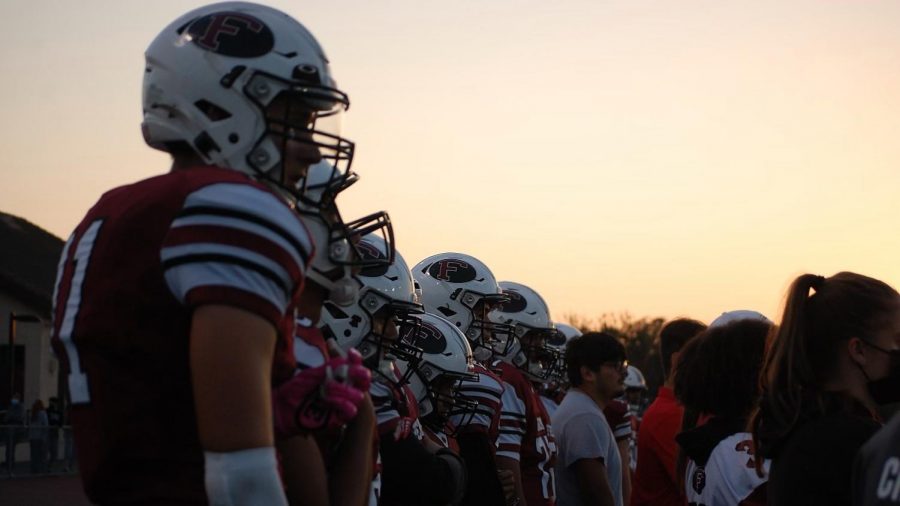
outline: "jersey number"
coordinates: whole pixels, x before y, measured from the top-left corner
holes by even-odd
[[[544,425],[541,419],[537,419],[537,428],[538,434],[535,441],[535,448],[537,453],[543,457],[541,461],[537,466],[542,474],[542,494],[545,499],[549,499],[555,496],[555,489],[553,465],[553,460],[556,454],[555,440],[549,435],[549,431]]]
[[[58,267],[57,280],[57,293],[60,286],[69,285],[68,296],[64,304],[60,319],[58,337],[64,346],[70,367],[68,378],[69,393],[72,404],[85,404],[90,402],[90,397],[87,378],[82,370],[77,349],[72,339],[73,330],[82,300],[82,287],[92,251],[102,224],[103,220],[93,221],[79,240],[75,242],[75,234],[70,238],[63,251],[62,259]],[[70,262],[68,258],[69,251],[75,249]],[[68,273],[70,277],[64,280],[63,276]],[[54,296],[54,303],[58,305],[58,301]]]
[[[754,448],[752,440],[743,440],[736,445],[735,450],[739,452],[746,452],[749,457],[746,463],[746,467],[751,469],[755,469],[754,452]]]

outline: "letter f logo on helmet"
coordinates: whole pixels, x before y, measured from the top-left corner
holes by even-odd
[[[469,263],[459,259],[451,258],[449,259],[442,259],[434,263],[428,269],[428,273],[436,279],[452,283],[464,283],[473,280],[477,274]]]
[[[260,32],[264,26],[260,21],[252,17],[236,13],[223,13],[210,15],[210,20],[203,35],[196,43],[210,50],[214,51],[219,48],[219,38],[221,34],[233,36],[239,34],[242,28],[246,28],[256,33]]]

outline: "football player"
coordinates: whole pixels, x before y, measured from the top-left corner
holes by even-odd
[[[143,88],[143,135],[149,146],[168,152],[173,160],[170,173],[114,189],[103,195],[69,237],[60,260],[54,297],[53,343],[68,379],[81,477],[88,497],[99,504],[286,504],[277,468],[272,392],[295,381],[292,345],[295,310],[315,251],[314,242],[294,208],[311,166],[326,160],[336,183],[349,177],[354,146],[332,127],[350,104],[346,94],[336,88],[321,47],[305,27],[281,11],[254,4],[233,2],[201,7],[182,16],[163,29],[147,49]]]
[[[379,471],[372,483],[370,504],[394,505],[446,504],[457,502],[465,488],[465,475],[461,458],[426,437],[419,418],[419,408],[415,394],[408,384],[409,376],[422,359],[423,350],[399,339],[399,335],[417,335],[422,322],[413,316],[423,312],[417,298],[410,272],[402,256],[396,252],[392,265],[361,269],[357,277],[360,284],[358,303],[343,306],[330,300],[326,301],[320,324],[325,338],[336,340],[345,349],[358,348],[366,365],[374,371],[375,380],[370,389],[376,409],[379,449]],[[384,239],[369,234],[356,245],[364,256],[383,257],[387,250]],[[408,367],[403,373],[396,368],[395,359],[402,359]]]
[[[457,429],[456,439],[468,470],[468,488],[462,504],[469,505],[498,505],[516,498],[512,473],[498,469],[495,461],[496,447],[499,431],[503,392],[503,383],[488,367],[493,359],[493,339],[512,332],[508,325],[496,324],[488,318],[489,312],[506,298],[489,268],[477,258],[461,253],[448,252],[430,256],[413,267],[413,275],[421,292],[421,300],[426,312],[443,317],[460,329],[469,341],[476,363],[473,371],[478,377],[478,381],[462,381],[458,388],[461,396],[478,404],[472,417],[456,415],[450,417]]]
[[[581,331],[570,325],[558,322],[554,324],[557,332],[548,338],[546,343],[547,347],[555,351],[556,355],[556,363],[553,371],[550,375],[550,380],[544,383],[544,387],[540,393],[542,401],[551,419],[554,412],[568,389],[568,381],[564,356],[567,343],[573,338],[581,335]]]
[[[292,503],[310,502],[309,491],[317,483],[327,483],[332,504],[360,504],[369,493],[373,458],[374,412],[357,411],[359,397],[365,397],[367,409],[371,374],[359,352],[348,343],[342,348],[337,341],[328,344],[317,325],[324,305],[335,307],[358,307],[371,302],[372,295],[353,273],[386,272],[394,255],[391,226],[387,214],[382,211],[344,225],[335,202],[336,195],[355,181],[355,175],[336,185],[331,164],[319,163],[311,168],[297,208],[314,238],[328,252],[317,256],[310,266],[308,286],[301,298],[294,342],[294,352],[300,374],[309,377],[323,376],[325,383],[316,394],[289,400],[286,404],[298,404],[287,421],[302,420],[304,431],[314,433],[327,466],[332,469],[327,478],[311,472],[302,452],[283,451],[281,461],[288,495]],[[388,325],[389,317],[375,321],[367,320],[367,331],[374,325]],[[296,448],[302,444],[291,440],[290,448]]]
[[[456,430],[450,419],[451,414],[472,416],[478,404],[467,400],[458,394],[458,385],[462,380],[477,381],[477,376],[473,374],[474,360],[467,340],[459,329],[442,318],[431,314],[419,315],[420,324],[402,337],[403,341],[422,350],[421,358],[415,363],[400,359],[397,364],[402,375],[407,378],[418,403],[421,420],[427,436],[439,445],[459,451],[454,437]]]
[[[548,414],[532,383],[548,379],[542,360],[546,353],[546,340],[558,334],[550,318],[549,309],[541,296],[531,288],[515,282],[501,282],[500,286],[508,299],[489,315],[495,322],[512,326],[513,333],[499,339],[494,348],[498,359],[494,365],[505,384],[500,434],[497,456],[498,465],[513,472],[520,503],[530,505],[555,505],[554,470],[556,451]]]
[[[398,369],[408,382],[419,406],[419,419],[422,424],[425,445],[435,444],[443,448],[437,452],[455,457],[459,454],[459,447],[455,438],[456,430],[450,419],[451,415],[458,415],[465,418],[474,414],[477,404],[458,395],[458,386],[461,380],[477,381],[477,376],[473,373],[474,361],[468,342],[459,329],[439,316],[428,314],[419,315],[420,324],[409,329],[402,339],[410,345],[422,350],[421,358],[414,362],[398,360]],[[426,498],[435,494],[428,489],[451,487],[456,492],[449,503],[458,505],[466,490],[466,475],[460,459],[460,468],[454,472],[435,475],[438,483],[428,481],[408,482],[402,485],[409,489],[406,493]]]

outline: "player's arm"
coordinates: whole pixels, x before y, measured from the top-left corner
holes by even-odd
[[[504,390],[501,398],[502,402],[499,432],[497,443],[496,463],[498,470],[505,470],[512,474],[519,506],[523,506],[527,504],[522,484],[522,478],[520,464],[521,447],[527,431],[526,426],[527,422],[525,404],[517,392],[514,386],[504,380]]]
[[[333,506],[358,506],[364,504],[368,498],[370,485],[372,480],[373,442],[375,419],[375,413],[371,399],[367,393],[363,402],[359,404],[357,416],[348,424],[336,458],[336,464],[331,470],[328,482]]]
[[[600,458],[594,458],[592,459],[580,459],[572,464],[575,472],[578,488],[581,498],[581,503],[602,506],[614,506],[615,502],[612,493],[607,477],[606,467]]]
[[[287,504],[278,475],[274,446],[270,383],[271,367],[276,339],[276,330],[268,320],[239,308],[222,305],[204,305],[196,308],[192,318],[190,342],[190,366],[200,442],[206,453],[206,489],[210,498],[226,497],[237,504],[265,503],[272,504]]]
[[[527,504],[522,484],[522,480],[519,461],[508,457],[497,455],[496,460],[498,470],[504,470],[512,474],[513,479],[515,486],[515,490],[519,506],[526,506]]]
[[[327,486],[328,480],[327,474],[318,445],[313,437],[309,435],[301,435],[275,441],[280,457],[281,470],[284,481],[288,501],[290,505],[317,506],[323,506],[328,505],[329,499]]]
[[[631,488],[630,449],[630,436],[616,441],[621,459],[622,471],[622,488],[623,504],[630,504],[631,498]]]

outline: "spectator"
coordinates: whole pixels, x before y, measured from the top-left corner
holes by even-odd
[[[599,505],[623,506],[622,473],[629,471],[623,469],[620,454],[611,429],[602,411],[607,404],[624,393],[624,381],[627,365],[624,346],[613,336],[600,332],[590,332],[569,341],[566,350],[567,373],[571,386],[551,421],[558,449],[556,465],[557,489],[557,505],[562,506]]]
[[[751,434],[746,431],[747,420],[759,397],[759,374],[764,356],[766,338],[772,326],[771,321],[747,318],[720,325],[714,324],[691,343],[696,352],[682,355],[675,378],[674,390],[676,397],[688,411],[701,414],[706,420],[701,426],[691,427],[685,422],[683,431],[676,438],[685,458],[684,473],[680,475],[688,504],[729,505],[766,505],[766,479],[758,476],[752,464],[755,458]]]
[[[32,474],[39,474],[46,473],[47,441],[48,416],[42,402],[39,398],[32,405],[29,421],[28,434],[30,445],[30,469]]]
[[[675,400],[673,391],[674,379],[673,373],[684,345],[707,327],[697,320],[682,318],[667,322],[659,332],[659,350],[665,379],[664,385],[659,387],[656,398],[644,414],[641,424],[641,431],[637,443],[637,463],[632,493],[631,506],[681,506],[684,501],[679,488],[680,478],[676,477],[675,462],[678,451],[675,436],[680,432],[684,410]]]
[[[14,393],[11,399],[9,407],[3,419],[6,447],[6,459],[4,465],[7,468],[8,474],[12,475],[15,465],[15,450],[19,440],[25,420],[24,407],[20,400],[20,393]]]
[[[863,446],[857,456],[853,471],[853,504],[859,506],[875,506],[893,504],[900,502],[900,449],[900,416],[896,416]]]
[[[900,297],[895,289],[876,279],[849,272],[841,272],[829,278],[808,274],[798,277],[790,287],[781,324],[770,346],[761,380],[763,393],[760,404],[751,421],[758,456],[772,459],[768,489],[769,505],[845,505],[851,503],[851,479],[853,459],[858,450],[878,429],[877,403],[868,390],[871,384],[889,376],[892,358],[900,347]],[[761,460],[756,458],[758,470],[762,475]]]

